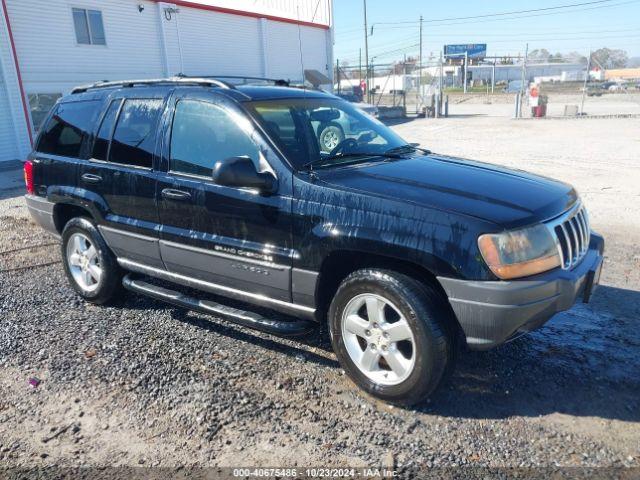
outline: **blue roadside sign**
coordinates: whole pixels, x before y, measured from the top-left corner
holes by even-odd
[[[444,53],[445,57],[452,58],[464,58],[466,53],[468,58],[485,58],[487,49],[487,44],[455,44],[453,45],[444,45]]]

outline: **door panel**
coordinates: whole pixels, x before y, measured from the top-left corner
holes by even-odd
[[[158,243],[159,218],[157,213],[156,192],[156,173],[152,167],[158,136],[158,121],[164,102],[161,98],[135,98],[127,99],[115,98],[109,105],[96,135],[90,160],[83,162],[79,174],[79,186],[100,196],[106,205],[104,215],[105,224],[101,230],[108,244],[117,256],[126,258],[159,268],[163,268]]]
[[[163,199],[159,199],[159,209],[162,223],[160,249],[166,268],[170,271],[243,290],[266,295],[282,300],[289,300],[290,272],[292,252],[289,248],[290,226],[290,199],[278,197],[258,198],[252,193],[206,183],[204,179],[196,180],[180,178],[177,174],[161,175],[158,180],[159,190],[169,188],[191,192],[191,199],[187,202]]]
[[[214,184],[210,175],[215,161],[239,155],[249,155],[262,171],[271,168],[267,160],[266,145],[260,141],[257,132],[250,129],[250,123],[243,114],[224,102],[209,98],[195,100],[178,95],[175,99],[173,124],[166,134],[166,172],[158,175],[158,204],[161,223],[160,250],[166,268],[170,271],[233,288],[290,302],[291,266],[293,254],[291,247],[291,200],[287,181],[277,194],[266,196],[250,189],[226,187]],[[164,194],[167,190],[175,192],[175,196]]]
[[[157,235],[152,237],[135,233],[118,228],[114,228],[100,225],[98,227],[106,242],[118,257],[126,258],[132,260],[157,268],[164,268],[160,258],[160,253]]]

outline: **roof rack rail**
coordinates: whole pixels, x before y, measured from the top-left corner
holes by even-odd
[[[245,80],[245,82],[239,85],[245,85],[252,81],[256,80],[261,81],[273,83],[276,86],[283,86],[287,87],[291,85],[289,80],[272,78],[265,77],[251,76],[220,75],[202,75],[198,78],[224,79],[239,80]],[[190,78],[189,76],[184,78]]]
[[[212,77],[189,77],[182,75],[178,75],[173,77],[154,79],[131,80],[113,81],[104,81],[76,87],[70,92],[74,94],[87,92],[88,90],[117,87],[130,88],[137,86],[162,85],[189,85],[210,86],[227,89],[235,89],[234,85]]]

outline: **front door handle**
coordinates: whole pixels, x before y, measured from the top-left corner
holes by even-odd
[[[162,197],[168,200],[183,201],[190,200],[192,195],[188,192],[169,188],[167,188],[162,190]]]
[[[93,174],[89,173],[84,173],[81,177],[84,182],[94,184],[102,182],[102,178],[98,175]]]

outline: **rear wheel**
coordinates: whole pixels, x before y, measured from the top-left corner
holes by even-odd
[[[333,347],[342,366],[356,384],[371,394],[388,402],[405,405],[413,404],[427,397],[436,389],[447,368],[453,346],[448,334],[447,323],[451,321],[450,312],[439,293],[407,276],[396,272],[385,270],[366,269],[354,272],[342,282],[330,306],[329,317]]]
[[[62,235],[62,255],[65,272],[72,286],[80,296],[91,303],[103,304],[113,299],[121,288],[122,273],[113,254],[93,223],[86,218],[72,218],[65,226]]]

